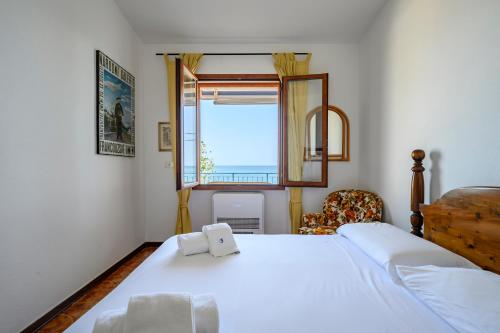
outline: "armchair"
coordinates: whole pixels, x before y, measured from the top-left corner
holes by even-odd
[[[342,190],[330,193],[325,199],[322,213],[307,213],[303,215],[302,221],[302,225],[299,229],[299,234],[307,234],[311,235],[326,234],[335,234],[337,228],[344,224],[349,223],[380,221],[382,220],[383,203],[380,197],[373,193],[365,191],[352,189],[350,190]]]

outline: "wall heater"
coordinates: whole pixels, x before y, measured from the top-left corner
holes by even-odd
[[[264,196],[262,193],[246,192],[217,192],[212,196],[213,210],[213,223],[228,223],[236,234],[259,234],[264,233]]]

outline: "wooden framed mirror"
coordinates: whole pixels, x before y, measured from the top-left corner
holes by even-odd
[[[349,122],[345,113],[339,107],[332,105],[328,105],[328,161],[350,161],[350,135]],[[320,116],[321,108],[319,107],[312,110],[307,114],[306,121],[306,139],[307,143],[304,152],[304,161],[321,161],[321,151],[322,143],[321,128],[318,128],[322,123],[317,121],[317,117]]]

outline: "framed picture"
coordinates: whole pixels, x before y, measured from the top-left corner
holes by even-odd
[[[171,127],[169,122],[159,122],[158,125],[158,147],[159,151],[172,151],[172,134]]]
[[[135,77],[99,50],[96,50],[96,89],[97,97],[96,101],[97,149],[98,154],[135,157]]]

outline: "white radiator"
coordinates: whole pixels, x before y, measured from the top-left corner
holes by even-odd
[[[212,195],[213,207],[213,223],[228,223],[236,234],[257,234],[264,233],[264,195],[261,193],[247,192],[218,192]]]

